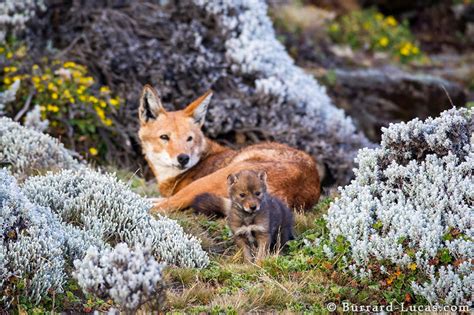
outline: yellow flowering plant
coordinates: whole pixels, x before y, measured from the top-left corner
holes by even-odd
[[[37,63],[32,63],[26,58],[27,52],[26,46],[20,44],[14,41],[7,41],[7,43],[0,46],[0,63],[4,65],[0,70],[0,91],[4,91],[17,80],[22,81],[17,96],[17,101],[7,104],[6,111],[7,115],[15,116],[22,109],[25,104],[30,104],[30,108],[37,104],[40,106],[42,118],[49,120],[50,124],[47,132],[60,139],[68,146],[89,157],[102,158],[107,150],[107,145],[99,134],[101,129],[113,133],[115,129],[114,117],[123,103],[119,97],[113,95],[109,87],[98,84],[88,72],[86,67],[72,61],[50,60],[43,58]]]
[[[385,16],[374,9],[354,11],[342,16],[328,26],[327,32],[335,42],[348,45],[355,49],[364,49],[373,52],[385,52],[391,55],[394,59],[404,63],[416,60],[420,61],[426,59],[416,42],[409,28],[407,21],[398,22],[393,16]]]

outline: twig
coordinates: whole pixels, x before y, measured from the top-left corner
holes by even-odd
[[[34,94],[34,91],[32,90],[30,90],[30,92],[26,101],[23,107],[17,114],[14,118],[14,121],[19,121],[24,114],[28,111],[32,98]]]
[[[441,86],[445,92],[450,102],[452,107],[456,107],[455,106],[450,96],[449,95],[448,91],[447,90],[443,84],[441,84]]]

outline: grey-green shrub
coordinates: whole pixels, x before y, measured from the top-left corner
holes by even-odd
[[[50,170],[69,169],[79,169],[85,166],[73,157],[71,152],[65,148],[58,140],[47,135],[31,129],[26,128],[6,117],[0,117],[0,163],[5,166],[17,177],[23,178],[30,175]]]
[[[49,207],[66,223],[72,224],[85,231],[94,238],[113,245],[121,242],[125,242],[132,246],[136,244],[143,244],[150,241],[153,255],[161,262],[187,267],[205,267],[208,262],[208,256],[202,249],[198,240],[194,237],[187,235],[176,221],[160,216],[156,219],[150,216],[151,203],[130,190],[125,184],[119,181],[112,174],[104,174],[87,169],[77,171],[65,170],[58,173],[49,173],[45,176],[31,177],[26,180],[23,186],[25,194],[36,204]]]
[[[383,130],[381,147],[376,149],[364,149],[359,152],[357,160],[360,166],[355,170],[356,178],[349,185],[341,189],[341,196],[331,205],[327,218],[332,239],[341,235],[351,244],[352,272],[362,276],[371,276],[370,270],[366,268],[369,262],[374,259],[381,263],[381,272],[394,265],[402,267],[415,263],[420,278],[411,284],[414,293],[422,296],[431,303],[465,305],[470,303],[474,289],[473,255],[474,251],[474,147],[472,141],[474,126],[473,112],[466,109],[453,109],[442,113],[439,118],[422,121],[415,119],[407,123],[394,124]],[[440,263],[432,264],[433,260],[442,256]],[[456,235],[450,234],[455,229]]]

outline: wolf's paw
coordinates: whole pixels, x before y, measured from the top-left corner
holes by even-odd
[[[150,198],[149,200],[153,202],[153,208],[151,209],[151,213],[154,214],[165,214],[169,213],[173,211],[173,209],[170,205],[168,198]]]
[[[161,197],[153,197],[151,198],[147,198],[147,200],[153,203],[153,204],[161,202],[167,198]]]

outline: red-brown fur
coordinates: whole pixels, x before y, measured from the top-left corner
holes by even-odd
[[[205,193],[212,193],[221,197],[228,197],[226,182],[228,175],[244,170],[264,170],[268,176],[268,187],[269,193],[284,201],[289,207],[309,209],[318,201],[320,194],[320,182],[316,163],[314,159],[304,152],[292,148],[286,145],[272,142],[263,143],[252,145],[237,151],[222,146],[204,136],[201,130],[203,119],[210,97],[210,93],[205,94],[189,105],[184,110],[169,112],[163,108],[156,92],[150,86],[145,86],[142,96],[139,114],[141,122],[139,133],[145,155],[155,175],[158,179],[163,176],[159,169],[171,174],[182,172],[175,176],[171,176],[158,181],[159,190],[164,199],[155,203],[155,210],[178,210],[190,207],[196,196]],[[175,163],[176,156],[184,153],[189,154],[193,160],[198,159],[197,163],[188,169],[180,170],[173,166],[162,168],[157,166],[157,156],[165,155],[166,163]],[[170,137],[168,141],[164,141],[159,137],[164,134]],[[192,135],[191,143],[185,141]]]

